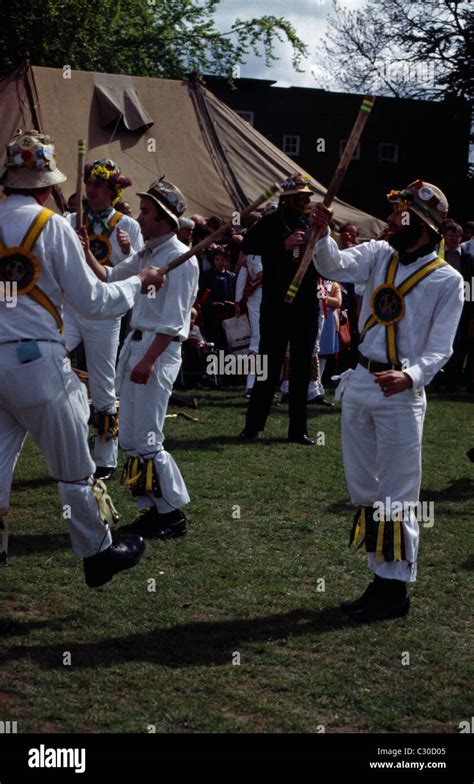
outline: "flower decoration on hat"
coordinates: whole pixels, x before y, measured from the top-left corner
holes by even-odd
[[[311,181],[309,177],[301,175],[301,174],[297,172],[290,176],[281,184],[282,196],[290,196],[300,192],[308,193],[312,193],[310,186]]]
[[[100,159],[90,164],[86,164],[84,171],[84,181],[103,182],[111,186],[114,193],[113,204],[121,200],[125,189],[133,184],[129,178],[122,176],[120,167],[109,159]]]

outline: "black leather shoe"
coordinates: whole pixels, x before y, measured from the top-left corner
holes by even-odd
[[[258,431],[248,430],[249,429],[245,429],[239,434],[238,439],[241,441],[252,441],[257,439],[258,437]]]
[[[97,466],[94,475],[94,479],[101,479],[104,481],[109,481],[114,475],[116,471],[116,467],[111,467]]]
[[[323,396],[319,395],[307,402],[310,404],[314,404],[332,408],[335,407],[334,403],[328,400]]]
[[[360,622],[367,622],[378,621],[393,618],[402,617],[409,613],[410,605],[410,600],[407,594],[403,597],[399,598],[392,597],[390,600],[388,596],[384,600],[380,599],[370,601],[358,609],[350,613],[350,619]]]
[[[303,435],[296,437],[289,436],[287,440],[291,443],[297,443],[303,445],[314,445],[315,441],[308,436],[307,434],[303,434]]]
[[[369,622],[405,616],[409,611],[410,601],[406,589],[406,584],[402,581],[385,579],[376,576],[374,580],[359,599],[352,603],[346,603],[342,609],[351,619],[362,622]]]
[[[183,512],[178,509],[166,514],[159,514],[155,508],[148,510],[134,523],[119,530],[119,533],[127,532],[125,533],[137,534],[146,539],[163,539],[178,538],[186,535],[187,531],[186,522],[186,518]]]
[[[365,605],[376,590],[376,586],[375,581],[368,585],[366,589],[362,595],[357,599],[352,601],[348,601],[341,603],[340,608],[344,613],[350,615],[353,611],[358,610]]]
[[[474,448],[471,448],[466,454],[470,461],[473,462],[474,462]]]
[[[96,555],[83,559],[85,578],[86,584],[90,587],[98,587],[110,581],[115,574],[119,572],[135,566],[141,558],[146,548],[146,544],[143,538],[139,536],[132,536],[125,539],[118,545],[113,545]]]

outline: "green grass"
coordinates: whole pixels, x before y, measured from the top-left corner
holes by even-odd
[[[418,580],[412,591],[412,610],[405,619],[358,627],[344,618],[337,608],[340,601],[360,594],[370,577],[363,558],[347,548],[351,516],[340,456],[339,413],[311,408],[310,433],[324,432],[327,445],[308,448],[286,443],[287,407],[274,407],[264,438],[259,443],[237,444],[235,437],[242,427],[246,401],[240,387],[222,391],[193,393],[201,399],[198,424],[179,418],[166,421],[167,445],[184,474],[192,499],[187,511],[190,523],[188,537],[170,542],[150,542],[142,564],[95,591],[85,587],[81,563],[73,556],[54,483],[48,480],[45,461],[28,439],[15,474],[10,521],[11,536],[9,565],[1,570],[3,615],[18,621],[18,634],[2,638],[1,720],[17,720],[19,732],[146,732],[149,724],[159,732],[316,732],[320,724],[329,732],[458,732],[458,723],[471,717],[472,652],[473,470],[464,453],[472,444],[472,404],[462,400],[430,399],[425,430],[422,499],[435,501],[435,527],[422,529]],[[110,490],[124,522],[136,518],[133,502],[116,480]],[[408,650],[411,664],[403,667],[401,658]],[[65,651],[71,653],[71,666],[62,663]],[[156,579],[156,593],[148,590],[150,577]]]

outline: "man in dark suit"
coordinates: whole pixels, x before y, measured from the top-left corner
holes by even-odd
[[[278,209],[265,216],[246,233],[242,246],[243,253],[261,255],[263,268],[262,297],[260,316],[260,340],[259,353],[268,357],[268,378],[255,383],[249,403],[245,427],[239,437],[243,440],[254,439],[264,428],[271,406],[276,385],[279,381],[288,341],[290,344],[289,415],[288,440],[311,446],[315,442],[307,435],[307,394],[311,373],[311,359],[317,331],[319,302],[317,296],[317,274],[314,268],[309,267],[292,305],[284,303],[285,295],[302,259],[309,232],[309,225],[306,215],[312,192],[302,175],[295,174],[284,183]]]

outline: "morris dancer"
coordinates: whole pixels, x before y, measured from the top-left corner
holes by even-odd
[[[186,519],[180,508],[190,501],[184,480],[173,458],[164,448],[163,428],[170,395],[181,364],[181,343],[188,338],[191,312],[198,290],[199,266],[194,256],[170,272],[157,295],[142,297],[131,315],[131,331],[122,348],[117,371],[117,389],[120,395],[121,414],[120,447],[128,454],[121,481],[136,495],[138,508],[148,510],[129,529],[148,538],[171,538],[186,534]],[[180,219],[186,208],[183,195],[173,184],[162,179],[153,183],[146,193],[136,194],[141,197],[139,223],[147,242],[144,250],[113,268],[102,267],[89,254],[89,262],[99,277],[112,281],[126,279],[151,262],[160,268],[190,249],[176,238]]]
[[[421,483],[421,442],[426,403],[424,388],[449,358],[462,308],[463,288],[461,275],[438,256],[442,224],[448,212],[447,199],[437,186],[418,180],[402,191],[393,191],[387,196],[393,206],[386,241],[371,241],[340,251],[329,233],[316,244],[314,259],[315,267],[323,277],[365,285],[359,322],[361,340],[357,368],[343,374],[339,390],[344,392],[342,412],[342,441],[345,472],[352,503],[358,507],[350,540],[367,551],[369,567],[375,572],[374,580],[358,600],[343,604],[342,609],[356,621],[370,621],[396,617],[408,614],[410,603],[405,584],[416,580],[419,528],[415,513]],[[317,227],[327,227],[333,212],[317,203],[314,214]]]
[[[117,441],[118,417],[116,406],[115,376],[120,330],[120,319],[116,318],[100,321],[82,317],[67,308],[64,321],[67,351],[73,351],[83,339],[89,378],[90,391],[95,413],[96,432],[93,456],[96,463],[95,477],[109,480],[116,469],[118,449]],[[101,264],[113,267],[144,246],[138,222],[114,209],[114,205],[121,199],[125,188],[133,183],[122,175],[118,166],[112,160],[99,160],[85,166],[84,178],[88,206],[85,213],[85,222],[87,227],[91,252]],[[74,213],[66,218],[75,227],[76,217]]]
[[[0,300],[0,505],[0,528],[6,549],[6,521],[14,468],[27,432],[46,457],[50,475],[57,480],[61,502],[69,520],[72,546],[76,555],[83,559],[86,584],[94,588],[109,581],[114,574],[135,565],[143,554],[145,543],[140,537],[131,537],[117,546],[113,545],[107,523],[114,512],[103,483],[93,480],[94,465],[87,444],[89,408],[85,389],[71,369],[64,345],[61,311],[64,303],[87,318],[119,317],[133,305],[145,285],[161,286],[163,279],[155,269],[144,270],[123,283],[105,285],[99,282],[86,265],[82,248],[74,230],[63,218],[44,207],[54,185],[67,180],[57,167],[52,139],[34,130],[17,133],[8,144],[6,173],[3,180],[6,198],[0,205],[0,284],[3,289],[14,286],[17,297],[15,308]]]

